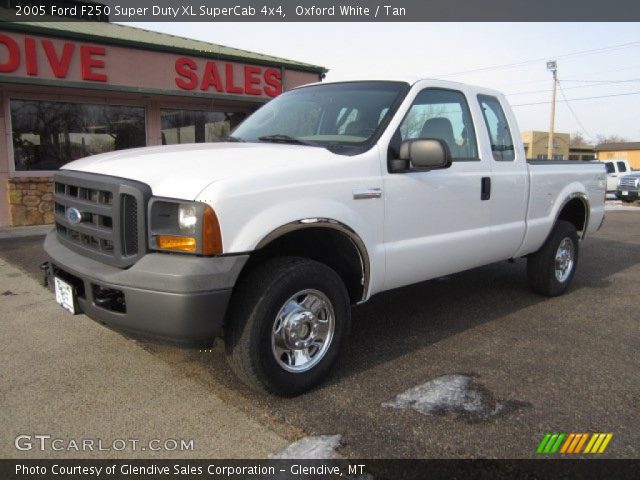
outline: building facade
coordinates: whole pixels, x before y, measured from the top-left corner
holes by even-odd
[[[596,159],[596,154],[595,147],[591,145],[570,145],[569,150],[569,160],[577,160],[588,161]]]
[[[323,67],[106,22],[66,22],[58,20],[50,22],[0,23],[0,128],[4,134],[0,136],[0,226],[15,226],[53,223],[51,177],[58,168],[74,159],[110,151],[144,146],[219,141],[250,113],[281,92],[297,86],[322,80],[326,71]]]
[[[597,156],[599,160],[627,160],[633,170],[640,170],[640,142],[622,142],[620,143],[615,143],[601,144],[596,146]]]
[[[527,159],[542,160],[568,160],[570,147],[570,135],[566,133],[554,133],[553,142],[553,158],[548,158],[549,133],[540,131],[523,131],[521,136],[524,146]]]

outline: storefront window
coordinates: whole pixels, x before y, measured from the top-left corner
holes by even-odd
[[[229,113],[209,111],[183,110],[177,109],[161,109],[162,144],[166,145],[175,144],[194,143],[217,142],[229,135],[230,131],[246,117],[246,113]]]
[[[122,149],[145,146],[146,142],[145,119],[145,109],[141,107],[84,104],[27,100],[10,100],[15,168],[17,171],[34,170],[56,170],[61,166],[73,160],[91,155]]]

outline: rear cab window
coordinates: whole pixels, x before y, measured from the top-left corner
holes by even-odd
[[[613,163],[611,162],[605,162],[606,172],[607,173],[615,173],[615,167]]]
[[[488,132],[490,137],[492,153],[494,160],[499,161],[511,161],[515,160],[515,151],[511,133],[505,114],[499,101],[496,97],[487,95],[478,95],[478,99]]]

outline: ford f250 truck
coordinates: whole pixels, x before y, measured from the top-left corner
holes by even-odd
[[[296,395],[318,384],[336,360],[349,330],[351,306],[364,302],[377,293],[499,261],[526,256],[528,276],[534,292],[552,297],[566,291],[576,271],[580,241],[599,229],[604,219],[605,167],[598,162],[526,161],[515,117],[503,95],[493,90],[437,80],[413,81],[365,81],[314,84],[286,92],[257,110],[222,143],[152,147],[102,154],[69,163],[55,175],[55,229],[47,235],[44,247],[50,258],[47,275],[61,306],[128,333],[200,346],[209,345],[222,333],[231,367],[248,384],[281,395]]]

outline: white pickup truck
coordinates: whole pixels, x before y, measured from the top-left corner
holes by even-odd
[[[605,168],[601,162],[526,161],[514,115],[502,94],[483,88],[435,80],[410,81],[367,81],[314,84],[284,93],[255,112],[223,143],[153,147],[102,154],[68,163],[55,177],[56,228],[45,238],[45,249],[51,259],[46,271],[61,306],[129,333],[200,346],[209,345],[222,332],[231,366],[246,383],[282,395],[294,395],[314,387],[329,371],[346,340],[350,322],[350,308],[383,291],[512,258],[527,257],[529,282],[537,293],[554,297],[566,291],[578,263],[579,240],[598,230],[604,220]]]

